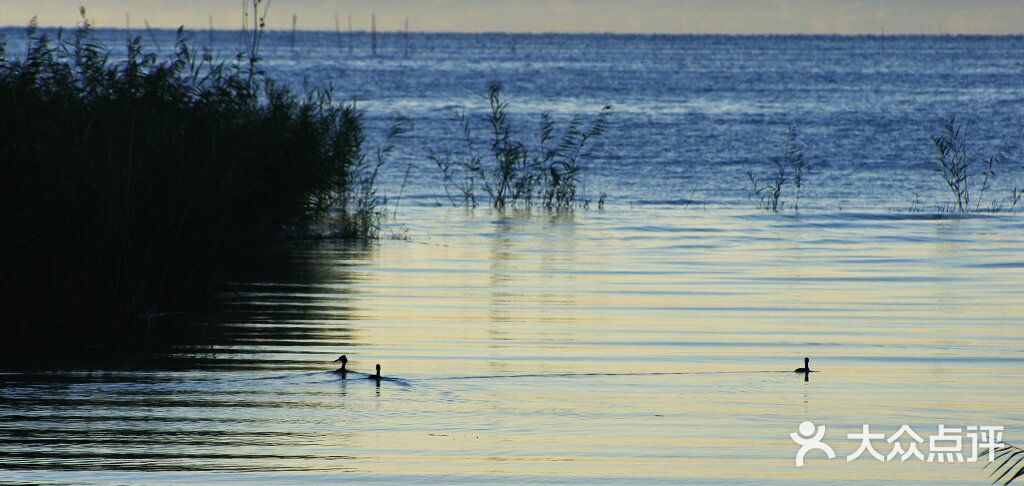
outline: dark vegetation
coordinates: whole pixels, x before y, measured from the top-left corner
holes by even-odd
[[[366,155],[359,111],[354,106],[334,104],[329,90],[311,90],[300,96],[266,78],[257,65],[263,17],[253,15],[253,29],[244,31],[247,51],[227,62],[215,62],[209,54],[191,49],[187,34],[180,29],[173,55],[163,60],[145,51],[139,38],[129,41],[126,54],[117,56],[90,36],[88,21],[75,31],[48,38],[32,24],[27,28],[28,52],[14,56],[0,44],[0,323],[63,323],[87,329],[121,329],[144,313],[208,303],[222,274],[225,255],[240,250],[255,250],[286,238],[321,236],[359,239],[376,238],[385,211],[375,185],[377,172],[405,127],[399,122],[375,156]]]
[[[484,126],[486,137],[478,137],[475,120],[463,110],[452,112],[452,120],[458,127],[458,135],[463,145],[460,150],[432,150],[428,156],[442,173],[445,192],[449,203],[454,206],[477,207],[481,196],[485,196],[489,205],[498,209],[540,207],[550,210],[567,210],[590,207],[590,199],[586,192],[584,160],[588,143],[605,132],[612,107],[606,106],[596,115],[590,118],[575,116],[560,133],[550,114],[542,114],[536,143],[530,145],[515,135],[508,103],[502,97],[500,84],[492,83],[487,92],[488,110],[479,120]],[[599,196],[599,206],[603,206],[604,194]]]
[[[996,450],[993,462],[986,464],[985,469],[990,466],[994,466],[990,474],[994,484],[1001,483],[1005,485],[1009,485],[1015,481],[1024,477],[1024,449],[1011,444],[1008,444],[1003,447]]]

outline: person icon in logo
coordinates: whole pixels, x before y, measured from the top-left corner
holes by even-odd
[[[833,449],[822,441],[825,434],[825,426],[815,426],[815,424],[809,421],[804,421],[799,425],[797,433],[791,433],[790,436],[793,441],[801,446],[796,455],[795,460],[796,467],[800,467],[804,466],[804,457],[810,451],[815,449],[823,451],[829,459],[834,459],[836,455]]]

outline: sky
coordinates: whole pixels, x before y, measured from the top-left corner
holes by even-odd
[[[376,13],[378,30],[400,30],[408,17],[411,31],[484,32],[613,32],[617,33],[836,34],[885,33],[1024,34],[1024,0],[527,0],[272,0],[267,25],[272,29],[291,29],[292,14],[297,16],[298,29],[334,30],[336,14],[344,30],[351,15],[354,30],[369,29],[371,13]],[[206,28],[212,15],[214,28],[237,28],[241,21],[241,0],[0,0],[0,25],[24,25],[35,15],[43,26],[72,25],[78,21],[78,7],[83,4],[98,27],[124,27],[126,12],[135,26],[147,21],[155,27]]]

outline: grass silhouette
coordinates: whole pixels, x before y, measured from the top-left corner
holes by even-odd
[[[371,158],[366,153],[360,112],[352,105],[333,103],[330,90],[311,90],[299,96],[269,79],[258,69],[258,48],[263,22],[255,18],[248,51],[227,62],[215,62],[208,53],[191,48],[188,35],[180,28],[173,53],[166,60],[146,52],[138,36],[128,43],[126,54],[117,57],[93,38],[83,12],[83,24],[72,32],[61,31],[52,39],[39,31],[34,20],[27,28],[28,51],[14,57],[0,44],[0,306],[0,322],[63,322],[77,326],[119,329],[145,312],[184,307],[211,299],[227,252],[255,248],[282,238],[318,234],[341,238],[365,239],[376,237],[384,211],[375,187],[376,174],[405,125],[397,123],[386,144]]]
[[[549,113],[541,114],[538,140],[532,144],[519,138],[513,128],[509,104],[502,96],[502,86],[491,82],[486,95],[488,110],[480,119],[488,138],[478,137],[476,123],[463,109],[452,112],[452,119],[458,127],[458,135],[463,147],[461,151],[431,150],[428,157],[441,172],[448,202],[454,206],[476,207],[481,193],[486,196],[491,206],[498,209],[538,207],[558,211],[589,207],[590,200],[586,194],[585,167],[586,149],[595,137],[603,136],[608,126],[611,109],[607,104],[593,117],[574,116],[560,131]],[[601,195],[598,206],[603,207],[605,196]]]

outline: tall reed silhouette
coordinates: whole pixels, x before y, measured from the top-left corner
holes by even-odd
[[[371,52],[373,57],[377,57],[377,39],[376,22],[376,18],[375,13],[371,13]]]
[[[751,188],[750,192],[751,196],[756,198],[758,208],[769,212],[778,212],[784,209],[786,203],[785,190],[787,186],[791,187],[793,193],[791,201],[794,211],[799,211],[800,200],[805,181],[804,177],[808,168],[803,146],[800,142],[797,128],[790,126],[787,131],[782,155],[770,158],[771,170],[767,176],[758,176],[752,171],[748,171],[747,175]]]
[[[563,210],[589,206],[584,176],[586,149],[591,141],[604,134],[608,126],[612,107],[604,106],[599,113],[591,117],[576,116],[557,134],[558,127],[552,116],[546,113],[541,115],[538,141],[531,147],[515,136],[509,105],[502,97],[502,86],[492,82],[487,91],[488,112],[481,117],[490,139],[478,139],[472,117],[463,109],[452,112],[452,120],[457,124],[463,148],[459,153],[449,150],[431,150],[428,156],[442,173],[445,192],[449,203],[456,206],[477,207],[480,190],[487,196],[490,205],[496,208],[540,206],[546,209]]]
[[[931,136],[932,143],[937,152],[936,156],[937,168],[952,197],[952,202],[937,205],[937,211],[955,213],[1013,211],[1024,196],[1021,185],[1014,185],[1009,190],[1010,194],[1005,197],[990,197],[986,200],[986,194],[991,193],[997,175],[996,168],[1006,162],[1010,152],[1008,145],[1000,146],[986,155],[979,155],[970,141],[970,129],[968,125],[959,121],[955,115],[949,115],[941,120],[939,133]]]
[[[1015,481],[1024,477],[1024,448],[1019,447],[1011,444],[1007,444],[1002,447],[994,451],[994,461],[985,465],[985,469],[994,465],[989,477],[992,478],[994,484],[1002,481],[1004,486],[1012,484]]]

